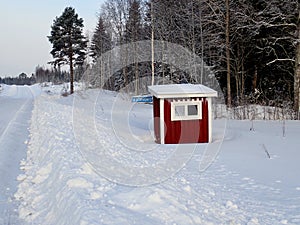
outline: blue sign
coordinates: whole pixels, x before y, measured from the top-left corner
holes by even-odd
[[[133,96],[132,98],[132,102],[136,102],[139,103],[137,102],[146,103],[152,103],[153,101],[153,100],[152,96],[146,95],[148,96]]]

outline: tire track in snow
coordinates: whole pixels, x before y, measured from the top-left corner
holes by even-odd
[[[33,93],[32,92],[31,88],[27,86],[23,86],[27,88],[28,88],[30,93],[32,97],[33,98],[28,98],[19,108],[15,113],[14,115],[8,123],[6,127],[2,133],[0,137],[0,142],[0,146],[4,146],[1,143],[2,142],[3,142],[5,136],[8,132],[10,128],[11,130],[12,125],[20,115],[24,109],[27,104],[35,98]],[[15,88],[17,93],[15,96],[19,96],[19,92],[20,87],[14,86],[9,88]]]
[[[0,137],[0,146],[3,146],[2,143],[5,139],[4,139],[6,135],[7,135],[13,124],[13,122],[14,124],[17,118],[18,118],[22,111],[24,111],[25,106],[27,105],[30,100],[26,100],[20,107],[14,115],[13,117],[8,123],[6,127]]]

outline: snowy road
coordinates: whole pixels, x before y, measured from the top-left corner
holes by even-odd
[[[0,178],[1,176],[0,185],[0,224],[8,224],[16,222],[17,215],[16,206],[13,199],[13,196],[17,189],[18,183],[16,179],[20,172],[20,161],[26,157],[27,143],[29,136],[29,130],[30,122],[33,106],[34,98],[36,94],[32,89],[32,87],[26,86],[4,86],[4,87],[0,94]]]

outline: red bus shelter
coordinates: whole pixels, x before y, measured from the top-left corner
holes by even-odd
[[[155,85],[147,87],[149,91],[153,96],[154,131],[157,143],[166,144],[191,143],[206,143],[211,142],[212,138],[212,98],[217,96],[217,92],[214,90],[203,85],[197,84],[198,85],[190,84],[173,84],[169,85]]]

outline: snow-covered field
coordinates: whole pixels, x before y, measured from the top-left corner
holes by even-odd
[[[300,181],[299,177],[300,165],[299,139],[300,121],[285,121],[284,127],[282,121],[254,121],[214,120],[213,144],[189,145],[158,145],[153,142],[152,106],[148,104],[133,104],[125,95],[99,90],[78,91],[74,96],[61,97],[62,87],[44,87],[41,95],[39,86],[27,87],[5,86],[0,95],[1,125],[0,129],[1,175],[1,199],[5,213],[0,216],[0,224],[146,224],[300,224]],[[21,114],[12,113],[10,106],[17,112],[25,101],[34,105],[25,112],[32,112],[31,119],[20,132],[13,132],[18,128],[12,128]],[[19,169],[2,166],[4,161],[12,161],[12,157],[4,158],[4,153],[9,152],[15,147],[15,140],[22,140],[21,153],[15,153],[21,160]],[[8,184],[2,182],[8,178],[15,181]],[[4,193],[11,189],[15,190],[8,195]],[[22,102],[18,109],[16,99]],[[30,88],[32,95],[25,95]],[[10,130],[14,135],[10,136],[6,133]],[[3,169],[14,172],[3,173]],[[12,210],[5,210],[5,206],[9,206]],[[31,126],[28,133],[26,125]]]

